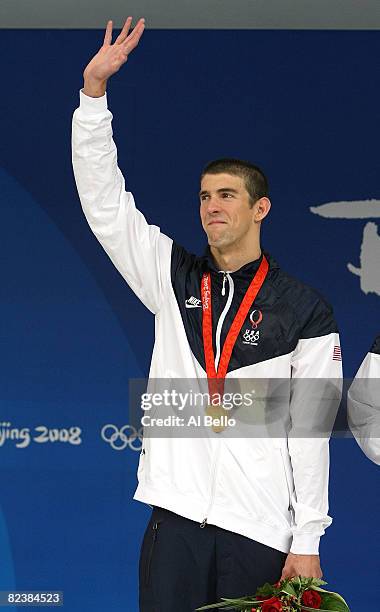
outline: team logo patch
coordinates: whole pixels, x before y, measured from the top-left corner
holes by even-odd
[[[263,319],[263,315],[260,310],[254,309],[250,314],[249,318],[252,328],[246,328],[243,334],[243,344],[247,344],[253,346],[257,346],[260,339],[260,330],[257,329],[259,325]]]

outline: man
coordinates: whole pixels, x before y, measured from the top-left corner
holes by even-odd
[[[260,227],[270,208],[267,179],[257,166],[238,160],[218,160],[207,165],[201,177],[200,217],[210,245],[205,256],[196,258],[163,234],[136,210],[132,194],[125,191],[124,179],[119,169],[106,97],[107,80],[127,61],[129,53],[137,46],[145,26],[141,18],[130,35],[130,16],[113,45],[111,21],[107,26],[103,46],[86,67],[79,105],[73,116],[73,167],[82,206],[90,227],[131,288],[156,317],[156,334],[149,379],[205,379],[211,384],[247,378],[309,379],[342,378],[339,340],[331,309],[317,293],[281,271],[275,261],[260,248]],[[140,560],[140,610],[144,612],[181,610],[187,612],[223,597],[231,597],[253,592],[262,582],[298,575],[321,577],[318,542],[330,522],[327,494],[329,463],[328,436],[312,437],[306,415],[309,408],[300,388],[293,390],[290,411],[293,436],[278,438],[232,439],[228,432],[215,429],[209,438],[145,438],[138,471],[139,484],[134,498],[154,507],[144,538]]]
[[[351,430],[358,444],[367,457],[380,466],[380,334],[375,340],[370,350],[363,361],[352,383],[348,393],[348,422]]]

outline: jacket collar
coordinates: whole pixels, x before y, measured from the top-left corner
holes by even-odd
[[[247,263],[237,270],[231,273],[234,278],[245,277],[250,277],[256,272],[259,267],[264,253],[269,263],[269,269],[278,268],[278,265],[274,258],[263,248],[262,251],[262,255],[257,259],[253,261]],[[215,261],[211,253],[209,245],[207,245],[202,259],[204,260],[205,268],[211,271],[216,272],[222,272],[217,266]]]

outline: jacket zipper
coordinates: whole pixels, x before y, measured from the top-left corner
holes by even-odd
[[[288,494],[288,499],[289,501],[288,506],[288,510],[291,514],[291,526],[294,522],[294,509],[292,505],[290,487],[286,470],[286,467],[282,449],[280,449],[281,456],[284,472]]]
[[[200,524],[200,528],[204,528],[207,523],[209,513],[212,506],[215,494],[216,482],[216,475],[219,455],[221,446],[220,445],[223,440],[216,440],[217,446],[215,453],[212,469],[211,476],[211,493],[208,506],[206,512],[206,516]]]
[[[223,274],[223,282],[221,294],[223,296],[225,296],[225,282],[227,278],[228,274],[228,271],[218,271]]]
[[[154,548],[157,537],[158,526],[162,521],[162,519],[155,522],[154,523],[152,527],[153,533],[152,541],[151,546],[149,553],[146,571],[146,575],[145,580],[147,586],[149,582],[151,564]]]
[[[221,332],[224,321],[228,311],[230,309],[234,293],[234,283],[232,278],[229,272],[223,272],[224,276],[223,280],[222,295],[225,295],[225,280],[228,279],[229,285],[229,292],[227,300],[224,308],[219,318],[216,330],[216,346],[215,365],[215,369],[217,370],[220,358],[221,350],[220,344]]]
[[[222,295],[225,296],[225,282],[228,278],[229,286],[229,294],[224,308],[219,318],[216,331],[216,345],[215,368],[217,370],[219,362],[221,350],[220,344],[221,332],[224,321],[228,311],[230,309],[234,292],[234,282],[228,271],[220,271],[224,276],[223,278]],[[216,451],[212,468],[211,485],[211,493],[209,503],[206,512],[206,516],[200,524],[200,528],[204,528],[207,523],[208,515],[212,506],[213,500],[215,495],[217,463],[220,452],[220,440],[217,441],[218,446]]]

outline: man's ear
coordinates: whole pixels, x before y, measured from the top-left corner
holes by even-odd
[[[254,207],[255,211],[254,214],[254,218],[255,222],[260,222],[267,216],[269,212],[271,207],[271,203],[268,197],[262,197],[255,202]]]

